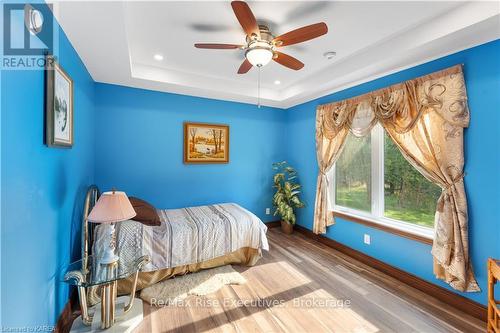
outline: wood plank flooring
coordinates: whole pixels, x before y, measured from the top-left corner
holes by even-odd
[[[485,332],[484,323],[448,305],[346,256],[324,245],[297,233],[290,236],[282,234],[279,228],[273,228],[268,231],[270,249],[255,267],[232,266],[249,281],[243,285],[226,286],[214,294],[203,297],[189,296],[184,305],[159,308],[144,304],[144,320],[135,332],[313,332]]]

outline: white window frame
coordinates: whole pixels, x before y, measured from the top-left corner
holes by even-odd
[[[334,176],[336,171],[336,164],[331,168],[329,177],[331,186],[329,192],[330,200],[330,204],[334,212],[338,212],[356,218],[360,218],[390,229],[395,229],[432,240],[434,236],[434,228],[422,226],[407,222],[390,218],[384,216],[384,203],[385,199],[384,190],[384,129],[379,123],[372,128],[371,134],[371,212],[366,212],[336,204],[336,180]]]

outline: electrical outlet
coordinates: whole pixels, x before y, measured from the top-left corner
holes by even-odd
[[[371,243],[371,238],[369,234],[364,234],[364,243],[368,245],[372,244]]]
[[[266,208],[266,215],[270,215],[270,208]]]

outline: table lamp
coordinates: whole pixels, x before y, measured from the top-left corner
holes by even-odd
[[[124,192],[113,190],[109,192],[105,192],[101,195],[87,218],[88,222],[97,223],[109,224],[108,232],[110,243],[105,249],[101,259],[100,258],[100,263],[105,264],[110,264],[116,262],[119,258],[115,253],[115,232],[114,223],[128,220],[136,216],[136,213],[127,196]]]

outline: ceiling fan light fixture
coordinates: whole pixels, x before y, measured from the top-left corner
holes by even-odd
[[[245,45],[226,44],[214,43],[197,43],[193,45],[197,48],[204,49],[238,49],[245,50],[245,59],[238,69],[237,74],[245,74],[253,67],[258,67],[258,69],[266,65],[272,60],[283,66],[293,70],[299,70],[304,67],[304,63],[293,57],[285,53],[280,52],[276,49],[282,47],[305,42],[319,37],[328,33],[328,27],[324,22],[320,22],[302,27],[274,37],[267,24],[259,25],[252,11],[246,2],[242,0],[235,0],[230,2],[233,11],[245,34]]]
[[[268,43],[262,42],[257,42],[252,44],[251,44],[245,55],[247,59],[253,66],[260,67],[267,65],[271,61],[273,57],[273,53],[271,48]]]
[[[271,61],[273,57],[273,53],[269,49],[259,48],[254,48],[249,50],[248,50],[246,54],[246,57],[250,63],[254,66],[261,67],[266,65]]]

